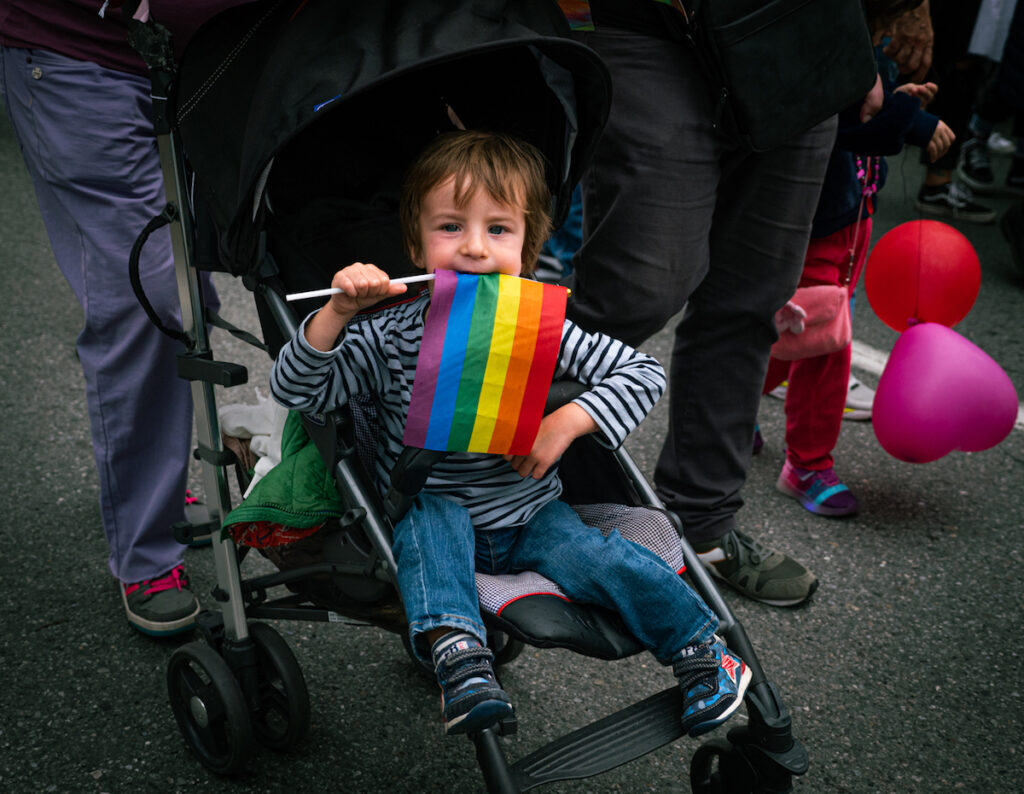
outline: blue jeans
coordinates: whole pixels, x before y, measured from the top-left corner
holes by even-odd
[[[393,548],[398,565],[398,577],[414,650],[425,659],[428,655],[417,636],[440,626],[463,630],[485,641],[485,630],[480,612],[473,570],[499,575],[532,569],[557,583],[572,601],[601,606],[618,612],[628,630],[663,664],[685,646],[709,641],[718,625],[717,618],[676,572],[654,553],[622,537],[616,529],[605,538],[599,530],[585,525],[568,505],[557,500],[548,503],[525,525],[499,530],[475,532],[466,509],[451,500],[421,493],[408,513],[395,528]]]

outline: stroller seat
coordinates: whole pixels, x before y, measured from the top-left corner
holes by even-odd
[[[555,582],[532,570],[514,574],[495,575],[476,573],[476,582],[482,612],[488,624],[528,644],[538,647],[563,647],[588,656],[605,659],[619,659],[644,650],[635,638],[625,630],[617,614],[601,607],[571,602]],[[617,504],[589,504],[572,506],[583,522],[606,535],[616,528],[624,538],[655,552],[680,574],[686,571],[678,535],[670,520],[660,511]]]
[[[619,659],[638,653],[644,649],[624,627],[617,613],[602,607],[572,602],[555,582],[532,570],[509,574],[494,575],[476,572],[476,581],[481,613],[488,628],[535,647],[561,647],[599,659]],[[289,584],[291,591],[309,596],[315,604],[352,618],[367,619],[393,631],[406,633],[401,607],[393,590],[349,573],[357,558],[370,555],[369,546],[355,528],[349,529],[341,522],[331,521],[324,532],[260,551],[280,569],[297,575]],[[661,511],[619,503],[593,503],[572,506],[583,522],[607,535],[616,528],[624,538],[653,551],[681,575],[686,569],[678,534],[670,519]],[[371,397],[363,394],[349,403],[353,442],[364,473],[372,470],[378,430],[375,406]],[[346,571],[325,574],[322,563],[346,564]],[[363,495],[373,502],[373,489],[365,489]],[[569,396],[564,390],[557,389],[562,400]]]

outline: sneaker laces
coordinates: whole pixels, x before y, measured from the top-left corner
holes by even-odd
[[[486,679],[493,675],[492,661],[494,657],[493,652],[488,648],[480,646],[453,651],[446,655],[441,661],[447,672],[447,684],[455,686],[471,678],[482,678]]]
[[[834,468],[832,468],[817,472],[819,481],[826,487],[830,487],[843,484],[836,474]]]
[[[755,567],[774,553],[770,550],[751,537],[734,530],[733,534],[737,542],[736,546],[737,552],[738,564],[743,565],[748,556]]]
[[[152,579],[126,585],[125,590],[126,595],[130,595],[143,586],[148,586],[143,594],[148,595],[176,588],[180,592],[187,584],[183,565],[178,565],[167,574],[162,577]]]
[[[687,692],[697,684],[709,678],[719,668],[719,662],[713,653],[705,652],[700,654],[693,653],[672,661],[672,667],[673,673],[677,678],[683,690]]]

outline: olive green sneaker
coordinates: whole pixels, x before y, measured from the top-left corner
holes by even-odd
[[[733,530],[722,537],[693,547],[703,563],[713,576],[724,581],[747,597],[774,606],[796,606],[808,600],[818,586],[818,580],[808,569],[787,555],[769,549],[743,533]]]

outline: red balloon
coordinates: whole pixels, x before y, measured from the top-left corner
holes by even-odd
[[[866,264],[864,281],[867,297],[877,316],[892,329],[901,332],[917,322],[933,322],[952,327],[962,320],[972,308],[980,289],[981,271],[978,257],[972,245],[963,234],[947,224],[931,220],[919,220],[904,223],[892,229],[877,241]]]

